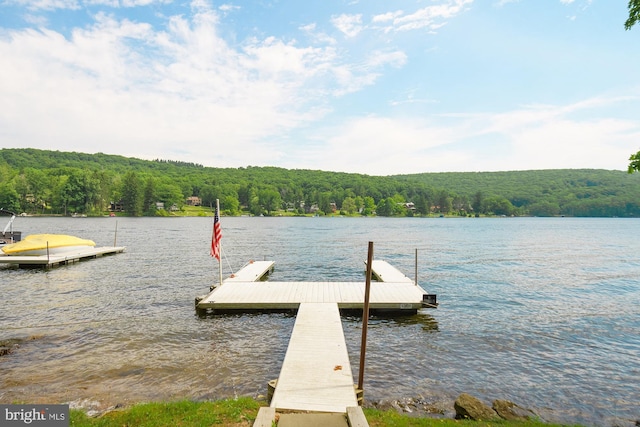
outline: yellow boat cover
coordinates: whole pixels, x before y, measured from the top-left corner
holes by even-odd
[[[67,247],[74,246],[95,246],[95,242],[91,240],[78,238],[74,236],[58,234],[32,234],[34,235],[29,235],[19,242],[2,246],[2,251],[8,255],[19,255],[24,252],[29,252],[33,251]]]

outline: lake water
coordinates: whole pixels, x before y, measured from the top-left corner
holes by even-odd
[[[222,218],[225,277],[251,259],[269,259],[277,262],[271,280],[330,281],[363,280],[368,241],[374,242],[375,258],[386,260],[413,279],[416,248],[418,252],[418,281],[427,292],[437,294],[440,306],[405,318],[374,318],[370,321],[365,374],[365,398],[369,401],[418,397],[427,402],[451,402],[463,391],[485,400],[508,399],[537,412],[545,420],[598,426],[633,425],[640,415],[640,219],[508,218],[484,219],[410,218]],[[19,218],[13,224],[23,235],[48,232],[71,234],[95,240],[98,246],[125,245],[127,252],[45,271],[1,268],[0,341],[19,340],[12,354],[0,357],[0,403],[22,401],[36,403],[82,402],[105,406],[154,400],[209,399],[265,394],[267,381],[277,378],[295,318],[292,314],[251,314],[199,317],[194,310],[194,297],[205,294],[217,278],[217,263],[208,255],[213,218]],[[357,383],[361,322],[360,318],[342,317],[354,375]]]

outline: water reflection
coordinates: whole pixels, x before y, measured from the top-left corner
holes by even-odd
[[[488,401],[503,397],[542,412],[546,420],[593,425],[610,425],[637,417],[637,390],[640,316],[640,221],[559,219],[467,220],[284,218],[224,218],[225,275],[252,259],[273,259],[277,266],[270,279],[275,281],[362,280],[368,240],[375,240],[375,258],[389,261],[406,274],[414,274],[414,248],[419,248],[418,280],[428,293],[438,294],[440,307],[404,317],[370,316],[365,377],[367,400],[437,395],[449,399],[464,391]],[[209,255],[211,218],[120,218],[118,224],[118,243],[128,247],[125,253],[48,270],[1,269],[0,341],[20,344],[0,359],[0,401],[59,402],[87,399],[112,404],[154,400],[217,398],[265,394],[267,382],[278,374],[295,320],[293,313],[214,315],[197,316],[193,298],[206,293],[217,277],[217,263]],[[21,230],[26,234],[51,231],[88,236],[102,246],[114,244],[112,219],[21,218]],[[356,376],[363,321],[359,315],[344,315],[342,321],[353,370]]]
[[[378,327],[393,326],[397,327],[413,325],[420,325],[423,331],[430,332],[438,332],[438,321],[431,315],[426,313],[427,310],[423,309],[416,313],[406,314],[399,312],[395,312],[375,311],[370,314],[368,323],[369,327]],[[250,316],[265,316],[275,314],[284,317],[289,317],[295,320],[297,309],[256,309],[254,310],[243,310],[240,312],[237,310],[195,310],[195,315],[200,319],[220,318]],[[344,321],[362,324],[362,315],[361,310],[351,309],[340,311]]]
[[[383,327],[388,326],[392,327],[415,326],[421,326],[422,330],[428,332],[437,332],[439,329],[437,320],[431,315],[426,313],[427,310],[423,309],[414,314],[401,314],[395,313],[391,314],[377,313],[370,314],[368,325],[369,328]],[[352,311],[348,315],[342,316],[347,321],[357,323],[362,323],[362,314],[358,315]]]

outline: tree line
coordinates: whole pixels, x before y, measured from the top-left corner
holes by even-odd
[[[309,170],[293,170],[274,167],[212,168],[197,164],[162,160],[149,161],[99,153],[90,154],[29,149],[0,149],[0,208],[32,214],[85,215],[103,215],[116,206],[129,216],[168,215],[171,209],[183,209],[189,197],[197,196],[204,206],[213,207],[217,198],[225,215],[276,215],[285,212],[298,215],[325,214],[396,216],[458,215],[543,216],[640,217],[640,174],[629,174],[624,171],[580,169],[496,172],[433,173],[387,176],[377,176]]]

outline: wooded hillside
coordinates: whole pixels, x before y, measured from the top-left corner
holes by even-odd
[[[640,217],[640,174],[629,174],[625,171],[595,170],[553,170],[463,173],[431,173],[385,177],[311,170],[293,170],[271,167],[218,168],[166,160],[149,161],[113,155],[50,151],[31,149],[0,149],[0,207],[18,212],[69,215],[75,213],[103,216],[113,206],[122,207],[127,215],[168,215],[171,207],[181,209],[193,195],[205,206],[212,206],[216,198],[220,199],[222,211],[229,216],[245,213],[271,215],[284,213],[307,214],[340,213],[346,215],[415,216],[436,215],[466,215],[597,216]]]

